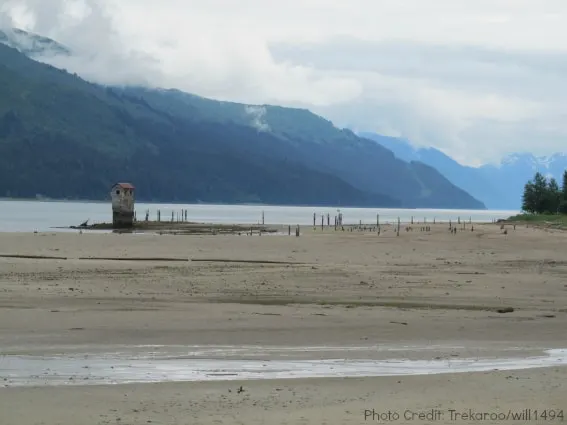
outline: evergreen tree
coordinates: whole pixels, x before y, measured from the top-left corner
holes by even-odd
[[[524,191],[522,199],[522,211],[532,214],[536,212],[535,193],[534,185],[531,180],[525,184]]]
[[[559,204],[558,211],[563,214],[567,214],[567,170],[565,170],[563,174],[562,188],[561,193],[561,199]]]
[[[545,212],[547,207],[546,203],[548,198],[547,193],[548,186],[546,178],[539,172],[536,173],[533,180],[534,200],[534,211],[540,214]]]
[[[527,213],[536,214],[552,213],[553,214],[560,213],[567,214],[567,169],[563,174],[562,188],[560,188],[556,179],[552,177],[548,181],[539,171],[535,174],[534,178],[525,184],[522,199],[522,210]]]
[[[558,212],[562,196],[562,193],[557,182],[555,178],[551,178],[547,185],[545,205],[544,212],[552,213],[556,214]]]

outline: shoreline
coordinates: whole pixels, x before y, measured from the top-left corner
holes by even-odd
[[[224,205],[169,205],[159,204],[155,205],[136,203],[136,218],[143,220],[148,212],[150,221],[161,218],[162,222],[170,222],[171,215],[178,218],[183,209],[187,214],[187,221],[212,225],[224,225],[245,224],[245,226],[259,226],[262,222],[262,214],[265,213],[265,226],[272,227],[290,225],[311,226],[313,222],[313,214],[316,213],[316,224],[320,225],[321,215],[329,216],[330,224],[334,224],[334,217],[342,212],[344,224],[355,225],[361,223],[367,226],[378,223],[397,222],[398,216],[401,222],[410,222],[413,216],[416,222],[425,220],[430,223],[436,221],[458,221],[459,217],[464,221],[470,218],[476,223],[495,221],[500,218],[506,218],[516,212],[479,210],[439,210],[431,209],[415,210],[367,208],[312,207]],[[52,202],[43,203],[32,201],[28,203],[1,202],[2,206],[0,213],[0,231],[69,231],[80,230],[80,224],[86,221],[90,224],[108,222],[112,221],[111,207],[110,203]],[[55,229],[60,227],[76,229]]]

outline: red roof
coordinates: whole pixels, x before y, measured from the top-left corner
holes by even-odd
[[[118,183],[114,185],[117,186],[118,186],[124,189],[135,189],[133,185],[129,183]]]

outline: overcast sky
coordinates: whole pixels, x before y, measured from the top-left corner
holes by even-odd
[[[529,151],[540,156],[567,150],[567,0],[117,0],[0,0],[0,26],[14,25],[53,38],[77,51],[79,56],[56,64],[101,83],[140,83],[184,90],[207,97],[258,104],[265,103],[306,107],[332,120],[337,126],[403,137],[417,145],[438,147],[465,164],[496,162],[508,152]]]

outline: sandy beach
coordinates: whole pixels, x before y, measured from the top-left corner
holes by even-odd
[[[497,224],[476,224],[451,235],[446,224],[436,224],[427,233],[417,225],[397,236],[391,227],[385,227],[380,235],[370,230],[346,232],[303,228],[301,237],[277,235],[194,235],[39,233],[0,233],[0,372],[12,357],[107,355],[120,352],[133,356],[156,355],[225,360],[321,360],[325,359],[447,361],[545,356],[544,350],[567,348],[567,232],[508,225],[506,235]],[[480,423],[466,416],[470,411],[498,415],[530,409],[531,416],[516,423],[556,423],[567,420],[567,367],[560,361],[556,367],[404,376],[234,380],[90,385],[76,382],[80,374],[68,385],[51,385],[48,379],[26,382],[0,375],[0,425],[178,424],[294,424],[431,423]],[[483,423],[501,423],[503,417],[485,416]],[[46,256],[50,259],[19,258],[15,256]],[[260,347],[257,354],[241,347]]]

